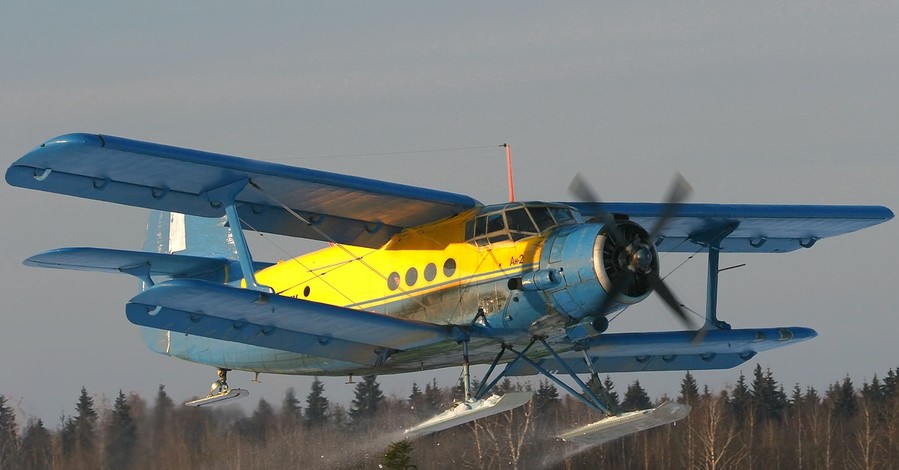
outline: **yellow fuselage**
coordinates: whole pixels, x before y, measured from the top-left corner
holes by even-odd
[[[465,223],[473,217],[473,211],[435,223],[401,232],[381,248],[375,249],[347,246],[333,246],[278,263],[257,273],[256,278],[259,283],[271,287],[280,295],[388,315],[443,324],[470,324],[480,309],[486,316],[501,309],[508,298],[508,289],[479,289],[475,287],[496,284],[531,268],[539,258],[544,238],[539,236],[493,244],[487,247],[477,247],[465,241]]]

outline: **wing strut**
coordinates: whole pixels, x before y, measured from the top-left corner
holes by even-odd
[[[707,231],[700,234],[691,236],[693,241],[708,247],[707,297],[706,306],[706,315],[704,329],[712,328],[723,329],[729,329],[732,327],[727,323],[717,318],[717,300],[718,288],[720,251],[722,241],[735,230],[740,225],[736,222],[731,222],[716,229]]]
[[[504,377],[513,372],[518,361],[524,361],[536,370],[592,409],[606,415],[613,414],[593,390],[584,383],[570,367],[566,361],[562,360],[543,338],[534,337],[528,345],[520,352],[508,345],[504,345],[485,376],[482,384],[487,382],[496,365],[507,349],[517,355],[487,386],[481,386],[475,396],[475,400],[480,400]],[[583,394],[576,391],[570,386],[559,379],[552,373],[525,355],[528,351],[537,341],[541,342],[546,349],[554,356],[565,371],[583,390]]]
[[[588,407],[605,415],[610,416],[614,414],[609,408],[604,405],[602,401],[591,388],[586,385],[577,375],[566,362],[562,361],[558,354],[549,345],[543,338],[534,338],[539,340],[543,345],[560,363],[565,372],[579,385],[583,392],[583,394],[577,392],[558,378],[553,374],[524,355],[520,355],[519,358],[538,370],[541,374],[548,378],[561,387]],[[511,364],[506,370],[511,370]],[[510,348],[514,353],[514,350]]]
[[[583,390],[583,394],[579,394],[553,374],[522,354],[516,358],[524,361],[592,409],[600,412],[605,416],[600,420],[582,427],[564,432],[557,436],[563,440],[589,446],[600,444],[643,430],[671,423],[686,417],[690,411],[690,406],[684,404],[667,402],[655,408],[615,414],[606,407],[593,390],[581,380],[570,366],[549,345],[544,338],[535,337],[532,342],[539,340],[566,372]]]
[[[251,254],[241,224],[236,205],[235,198],[249,183],[247,177],[222,186],[205,191],[202,195],[213,206],[224,206],[226,216],[231,229],[238,255],[238,259],[245,278],[247,288],[258,291],[269,293],[275,293],[272,288],[258,284],[255,278],[255,271]]]
[[[463,355],[463,378],[465,389],[465,400],[446,411],[405,431],[405,437],[416,437],[436,432],[523,406],[531,399],[533,392],[506,393],[502,396],[494,395],[484,398],[487,393],[504,377],[511,375],[521,360],[590,408],[604,415],[599,421],[563,433],[558,436],[562,440],[588,445],[595,445],[643,430],[677,421],[686,417],[690,410],[688,405],[676,403],[664,403],[656,408],[620,413],[612,412],[597,395],[593,389],[582,381],[566,360],[562,359],[543,337],[534,336],[528,345],[519,352],[506,343],[502,345],[473,398],[469,391],[471,385],[468,360],[468,339],[462,339]],[[551,372],[526,356],[527,352],[539,341],[554,358],[559,367],[580,386],[582,393],[576,391]],[[487,382],[507,349],[517,356],[491,381]],[[588,359],[593,377],[597,375]],[[603,386],[595,380],[598,386]]]

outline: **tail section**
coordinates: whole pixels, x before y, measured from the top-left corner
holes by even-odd
[[[170,212],[152,211],[148,221],[146,236],[143,246],[143,251],[171,254],[180,254],[204,257],[222,257],[233,260],[237,260],[237,252],[230,227],[227,226],[225,217],[217,218],[206,218]],[[171,354],[171,332],[152,328],[141,327],[143,339],[152,351],[164,354]],[[142,283],[141,291],[149,287],[146,283]]]
[[[175,253],[206,257],[220,257],[237,260],[237,252],[230,227],[227,227],[225,218],[206,218],[169,212],[153,211],[149,218],[146,237],[143,247],[144,251],[173,254]]]

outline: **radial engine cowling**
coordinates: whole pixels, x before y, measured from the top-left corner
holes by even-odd
[[[548,303],[554,310],[572,319],[579,320],[585,317],[605,315],[645,299],[652,289],[646,274],[658,270],[658,254],[647,232],[640,226],[630,221],[618,221],[617,225],[623,239],[620,243],[607,234],[607,229],[601,224],[591,223],[574,226],[562,227],[547,238],[542,251],[539,270],[523,276],[518,287],[524,290],[541,290],[546,294]],[[626,289],[612,302],[606,303],[605,298],[622,276],[631,277]],[[607,305],[605,313],[598,310]]]

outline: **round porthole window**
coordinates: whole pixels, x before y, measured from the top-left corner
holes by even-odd
[[[425,280],[429,282],[433,281],[436,277],[437,273],[437,269],[435,263],[430,263],[425,266],[424,272],[424,276]]]
[[[451,277],[455,274],[456,268],[456,261],[452,258],[448,258],[445,262],[443,266],[443,272],[445,277]]]
[[[407,270],[405,277],[405,281],[408,286],[413,286],[417,281],[418,277],[418,273],[416,268],[412,267]]]
[[[392,272],[388,277],[387,284],[390,291],[396,290],[399,286],[400,282],[400,275],[396,272]]]
[[[308,297],[310,294],[311,289],[310,288],[309,286],[306,286],[303,291],[303,293],[304,297]]]

